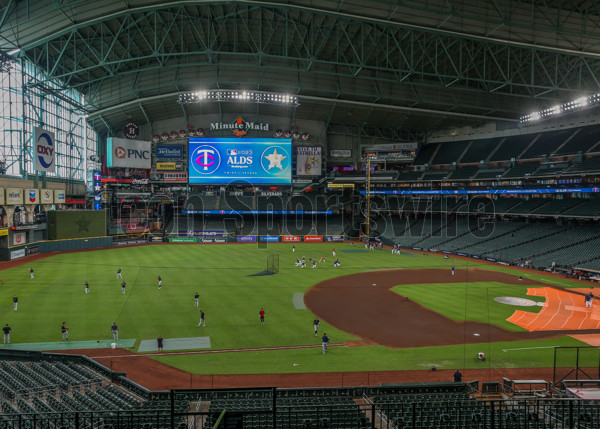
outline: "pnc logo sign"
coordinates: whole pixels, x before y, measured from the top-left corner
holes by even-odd
[[[120,147],[116,147],[114,151],[116,157],[121,159],[125,158],[126,152],[126,150],[122,147],[118,146]]]
[[[214,173],[219,167],[221,163],[221,157],[219,151],[215,147],[208,145],[202,145],[195,149],[191,156],[192,162],[192,166],[197,173],[207,175]]]

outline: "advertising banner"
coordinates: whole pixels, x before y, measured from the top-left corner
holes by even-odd
[[[322,166],[322,147],[314,147],[300,146],[296,148],[296,173],[298,176],[309,175],[320,175]]]
[[[183,145],[156,145],[156,159],[181,159],[183,155]]]
[[[31,204],[36,205],[34,204],[39,204],[40,199],[39,198],[39,190],[37,189],[26,189],[26,195],[25,204]]]
[[[107,167],[113,167],[151,169],[151,142],[136,140],[128,140],[119,138],[109,137],[107,140]]]
[[[331,150],[330,151],[330,157],[335,158],[350,158],[352,154],[352,150],[333,149]]]
[[[291,184],[291,139],[267,139],[249,138],[245,139],[225,138],[189,138],[189,184],[227,184],[233,182],[246,182],[254,184]]]
[[[54,190],[54,202],[56,203],[60,203],[64,204],[66,200],[65,195],[65,190]]]
[[[227,239],[223,238],[202,238],[201,237],[200,242],[205,243],[225,243]]]
[[[8,234],[8,230],[9,232],[8,228],[1,228],[0,231],[0,236],[7,236]]]
[[[197,239],[193,238],[170,238],[169,241],[171,243],[195,243]]]
[[[260,236],[258,241],[273,242],[279,241],[279,236]]]
[[[41,194],[40,198],[41,204],[51,204],[54,202],[52,190],[44,189],[42,191],[41,189]]]
[[[156,165],[156,170],[162,170],[160,171],[168,170],[166,171],[173,170],[179,170],[183,167],[181,163],[171,162],[158,162]]]
[[[24,232],[13,233],[13,246],[21,245],[26,243],[26,233]]]
[[[11,205],[19,205],[23,204],[23,196],[24,190],[21,188],[6,188],[6,204]]]
[[[10,260],[19,258],[24,257],[26,256],[26,252],[25,248],[24,248],[16,250],[10,252]]]
[[[343,242],[344,240],[344,236],[342,235],[330,235],[326,236],[326,241],[329,242]]]
[[[310,235],[308,236],[304,236],[304,242],[321,242],[323,241],[323,237],[321,236]]]
[[[55,172],[56,168],[56,151],[55,136],[54,132],[47,131],[42,128],[36,127],[34,129],[34,139],[35,143],[34,150],[34,160],[35,170],[47,172]]]
[[[285,235],[283,236],[282,237],[282,241],[285,242],[299,242],[301,241],[301,237],[299,236],[295,236]]]
[[[256,242],[256,236],[238,236],[237,239],[238,242]]]
[[[178,233],[179,236],[223,236],[226,232],[222,230],[213,230],[215,231],[207,230],[179,230]]]

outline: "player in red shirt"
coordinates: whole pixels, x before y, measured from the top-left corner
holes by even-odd
[[[261,326],[264,326],[264,322],[265,314],[264,308],[261,308],[260,312],[259,313]]]

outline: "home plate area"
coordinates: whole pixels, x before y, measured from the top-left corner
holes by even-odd
[[[189,350],[198,349],[207,349],[211,347],[210,342],[210,337],[192,337],[188,338],[167,338],[163,339],[163,351]],[[157,339],[153,339],[151,340],[142,340],[138,349],[138,352],[158,352]]]

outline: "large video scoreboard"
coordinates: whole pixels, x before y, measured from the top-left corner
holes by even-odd
[[[189,184],[226,184],[234,182],[245,182],[253,184],[291,184],[291,168],[292,162],[291,139],[248,138],[244,139],[234,138],[189,138]]]

